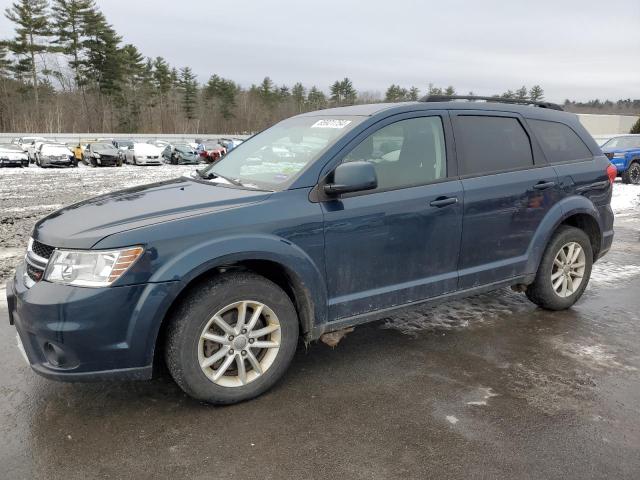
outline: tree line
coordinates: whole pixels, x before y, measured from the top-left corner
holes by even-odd
[[[0,132],[50,132],[195,133],[219,132],[246,133],[258,131],[283,118],[302,112],[357,103],[415,101],[423,95],[455,95],[457,90],[453,86],[439,87],[429,84],[422,91],[416,86],[390,85],[385,93],[357,91],[349,77],[334,81],[327,93],[316,86],[306,86],[299,82],[291,86],[275,84],[269,76],[247,88],[230,79],[214,74],[202,84],[188,65],[180,68],[170,65],[163,57],[147,58],[133,44],[125,44],[93,0],[17,0],[4,12],[15,28],[13,37],[0,39]],[[538,84],[529,88],[525,86],[496,95],[506,98],[544,100],[544,91]],[[572,108],[583,108],[581,104],[564,102]],[[634,101],[632,108],[640,111],[639,101]]]

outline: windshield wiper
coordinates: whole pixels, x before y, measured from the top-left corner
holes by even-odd
[[[221,178],[236,186],[245,186],[241,182],[232,178],[213,172],[204,173],[204,170],[200,170],[196,169],[198,176],[206,180],[210,180],[216,178]]]

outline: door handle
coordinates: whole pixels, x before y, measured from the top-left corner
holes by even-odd
[[[441,197],[437,199],[430,202],[430,206],[439,208],[442,207],[449,205],[455,204],[459,201],[457,197]]]
[[[542,190],[553,187],[557,184],[553,181],[544,182],[546,181],[541,181],[532,187],[535,189]]]

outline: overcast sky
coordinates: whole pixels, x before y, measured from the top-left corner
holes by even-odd
[[[405,0],[325,0],[320,2],[305,0],[190,0],[170,1],[148,0],[98,0],[98,4],[125,42],[135,44],[145,56],[163,56],[176,67],[191,66],[203,82],[214,72],[248,86],[268,75],[278,84],[300,81],[307,86],[314,84],[326,90],[334,80],[349,76],[358,90],[383,92],[389,84],[416,85],[423,91],[430,82],[440,86],[454,85],[460,93],[492,94],[538,83],[544,87],[547,100],[640,97],[640,0],[476,0],[421,1]],[[0,31],[6,31],[9,23],[2,19]]]

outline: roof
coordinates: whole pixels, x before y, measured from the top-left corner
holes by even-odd
[[[330,116],[334,115],[347,116],[372,116],[382,113],[400,113],[409,111],[432,110],[467,110],[490,111],[513,112],[518,113],[525,117],[540,119],[559,119],[576,121],[577,117],[572,113],[534,106],[485,101],[480,102],[474,101],[448,101],[426,102],[380,103],[372,104],[365,104],[332,108],[304,113],[298,116]]]

